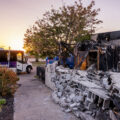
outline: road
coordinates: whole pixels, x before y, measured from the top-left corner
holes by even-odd
[[[14,103],[14,120],[77,120],[77,118],[72,114],[68,113],[64,113],[59,105],[54,103],[51,97],[52,92],[53,91],[48,88],[40,81],[34,77],[35,75],[35,67],[33,71],[31,74],[23,74],[18,77],[20,77],[20,81],[18,82],[21,86],[18,88],[16,94],[15,92]]]

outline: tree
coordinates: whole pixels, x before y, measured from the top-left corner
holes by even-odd
[[[38,48],[39,44],[38,46],[39,41],[39,37],[38,39],[37,36],[33,34],[33,30],[34,29],[31,28],[27,29],[26,34],[23,36],[25,36],[24,41],[24,48],[27,50],[25,51],[31,55],[34,55],[36,59],[36,62],[38,62],[39,55],[39,51],[37,51],[41,48]]]
[[[79,2],[74,2],[74,5],[69,5],[63,6],[57,10],[53,8],[49,11],[44,14],[42,19],[37,20],[33,26],[33,27],[28,30],[25,35],[25,48],[29,51],[32,49],[32,51],[33,51],[41,56],[53,55],[56,54],[56,53],[58,49],[58,44],[60,41],[64,41],[64,42],[69,44],[78,42],[83,40],[90,39],[91,34],[94,33],[96,25],[101,23],[102,21],[96,18],[100,10],[101,9],[94,9],[95,2],[93,0],[88,6],[84,6],[82,0],[77,1]],[[28,44],[30,44],[30,46],[26,46]]]

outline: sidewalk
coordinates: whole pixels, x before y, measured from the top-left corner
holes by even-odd
[[[19,84],[21,84],[21,87],[19,87],[15,95],[14,102],[14,111],[15,109],[14,116],[14,120],[77,120],[74,115],[67,113],[62,112],[61,107],[53,102],[51,96],[52,91],[48,88],[41,82],[38,80],[34,78],[35,72],[31,73],[33,74],[26,74],[20,75],[20,79]]]

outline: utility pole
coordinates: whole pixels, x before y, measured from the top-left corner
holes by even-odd
[[[9,45],[9,47],[8,58],[8,67],[10,67],[10,49],[11,49]]]

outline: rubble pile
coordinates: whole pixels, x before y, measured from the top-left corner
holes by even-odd
[[[96,70],[91,67],[87,71],[75,70],[67,68],[63,68],[62,66],[58,66],[55,71],[56,71],[54,75],[52,77],[52,82],[54,82],[56,88],[55,89],[52,95],[53,100],[62,107],[63,111],[67,112],[71,112],[75,114],[75,116],[76,116],[82,120],[119,120],[120,118],[120,112],[119,105],[120,97],[119,93],[120,88],[118,84],[115,79],[113,81],[112,79],[116,76],[117,72],[116,74],[109,72],[96,71]]]

